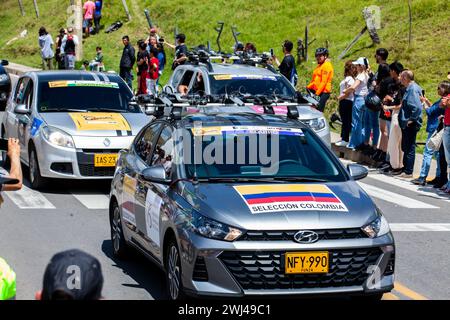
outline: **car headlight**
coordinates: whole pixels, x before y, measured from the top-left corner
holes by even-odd
[[[324,117],[319,117],[321,118],[310,119],[312,120],[307,120],[303,121],[306,125],[310,126],[314,131],[319,131],[325,128],[326,126],[326,121]]]
[[[388,223],[387,221],[380,211],[380,210],[377,209],[378,217],[373,221],[361,229],[371,238],[375,238],[380,237],[390,232],[390,228]]]
[[[229,241],[233,241],[242,235],[242,231],[238,229],[208,218],[203,216],[197,212],[193,210],[192,215],[190,222],[190,226],[193,231],[204,237],[218,240]]]
[[[6,82],[8,79],[8,75],[6,74],[0,74],[0,82]]]
[[[68,134],[61,130],[51,127],[46,126],[42,128],[42,134],[45,139],[50,143],[54,145],[69,148],[74,148],[74,143],[72,137]]]

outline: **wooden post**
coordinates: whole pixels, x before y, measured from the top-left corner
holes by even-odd
[[[409,46],[411,46],[412,38],[412,9],[411,0],[408,0],[409,19]]]
[[[123,6],[127,15],[128,21],[131,21],[131,16],[127,5],[126,0],[122,0]]]
[[[82,27],[83,17],[82,0],[76,0],[75,21],[74,31],[78,38],[79,42],[77,46],[76,47],[76,61],[81,61],[83,57],[83,31]]]
[[[20,9],[22,16],[25,16],[25,13],[23,5],[22,0],[18,0]]]
[[[37,19],[38,17],[39,19],[39,10],[37,2],[37,0],[33,0],[35,11]]]

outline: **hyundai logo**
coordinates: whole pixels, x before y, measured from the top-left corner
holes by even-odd
[[[319,240],[319,236],[316,232],[307,230],[303,231],[298,231],[294,236],[294,241],[298,243],[309,244],[317,242]]]
[[[103,144],[106,146],[104,147],[109,147],[111,143],[111,141],[107,138],[105,138],[105,141],[104,139]]]

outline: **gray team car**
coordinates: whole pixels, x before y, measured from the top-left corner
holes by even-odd
[[[119,76],[112,74],[75,71],[48,71],[46,72],[31,72],[20,77],[10,97],[1,126],[2,137],[13,137],[19,139],[21,147],[21,161],[30,167],[29,179],[33,188],[40,188],[47,178],[85,179],[99,179],[112,178],[119,149],[128,147],[137,133],[148,121],[148,117],[141,111],[140,107],[129,103],[133,96],[131,91]]]
[[[258,67],[246,64],[208,63],[187,64],[178,66],[175,70],[164,89],[165,92],[174,93],[200,94],[213,95],[219,95],[232,94],[238,92],[243,94],[260,95],[271,95],[275,94],[285,98],[289,97],[296,100],[299,94],[288,80],[283,76],[270,68]],[[310,126],[324,141],[330,147],[330,129],[323,114],[313,107],[314,100],[302,95],[302,98],[309,99],[299,102],[298,107],[300,121]],[[261,112],[261,106],[254,105],[255,112]],[[275,113],[284,113],[275,109]]]
[[[320,294],[343,294],[379,298],[394,287],[395,244],[388,223],[370,198],[355,181],[367,176],[367,169],[357,165],[343,166],[311,128],[295,120],[275,115],[248,113],[217,113],[205,111],[188,115],[161,116],[142,129],[129,149],[120,152],[110,194],[110,223],[114,254],[120,258],[125,257],[131,246],[165,270],[168,292],[171,299],[177,299],[186,294],[194,296],[222,296],[227,297]]]

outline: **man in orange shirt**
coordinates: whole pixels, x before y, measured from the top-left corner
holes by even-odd
[[[330,96],[331,90],[331,84],[334,72],[333,66],[328,58],[329,54],[328,50],[325,48],[317,48],[315,55],[318,65],[313,72],[312,81],[308,84],[307,88],[318,96],[320,97],[317,109],[323,112],[325,108],[326,103]]]

